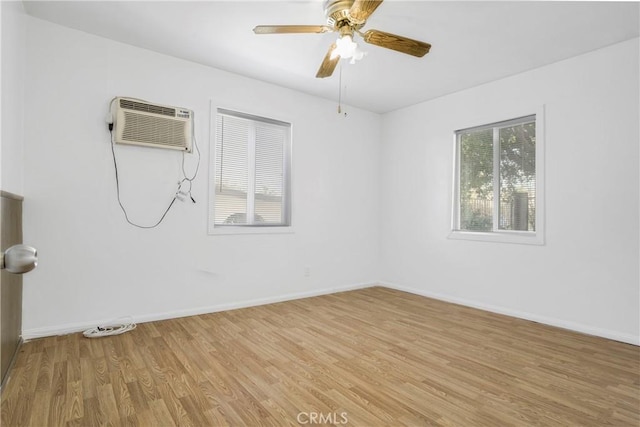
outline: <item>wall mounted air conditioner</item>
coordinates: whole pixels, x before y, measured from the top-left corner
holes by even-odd
[[[184,108],[154,104],[132,98],[117,97],[112,104],[112,113],[114,128],[114,143],[173,149],[191,152],[192,148],[193,116],[193,111]]]

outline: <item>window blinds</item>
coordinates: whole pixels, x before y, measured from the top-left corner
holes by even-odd
[[[215,192],[214,225],[280,226],[289,224],[289,172],[290,124],[269,119],[218,109],[215,150]]]

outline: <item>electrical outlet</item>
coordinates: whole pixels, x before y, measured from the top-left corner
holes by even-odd
[[[311,275],[311,271],[310,267],[305,267],[304,270],[304,275],[305,277],[309,277]]]

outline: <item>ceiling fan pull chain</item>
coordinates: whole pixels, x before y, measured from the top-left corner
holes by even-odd
[[[340,61],[339,74],[339,89],[338,108],[338,114],[341,114],[341,110],[342,92],[342,64]]]

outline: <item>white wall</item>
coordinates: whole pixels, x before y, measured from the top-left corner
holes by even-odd
[[[505,79],[381,116],[351,108],[347,119],[336,114],[336,104],[275,86],[106,40],[29,17],[27,23],[24,147],[25,240],[40,248],[40,268],[25,276],[23,332],[26,338],[71,330],[127,315],[143,320],[209,311],[369,284],[381,279],[390,286],[638,344],[639,327],[638,160],[638,39]],[[453,131],[471,123],[542,104],[546,107],[546,245],[535,246],[448,240],[450,225]],[[294,124],[293,217],[295,234],[206,236],[209,120],[209,99],[215,105],[290,121]],[[157,230],[138,230],[126,224],[117,205],[109,141],[104,118],[110,98],[120,95],[191,108],[196,111],[196,134],[203,152],[203,164],[194,191],[197,205],[177,205]],[[157,219],[174,190],[179,168],[179,154],[167,151],[118,146],[123,199],[135,221],[149,223]],[[311,277],[304,277],[304,267],[311,267]]]
[[[290,90],[100,38],[28,17],[25,135],[25,240],[39,248],[39,268],[25,277],[23,334],[26,338],[71,330],[130,314],[137,321],[202,312],[369,284],[378,279],[378,160],[380,145],[380,115],[348,108],[348,118],[336,115],[336,104]],[[293,234],[207,236],[209,101],[220,106],[293,122]],[[127,225],[117,204],[109,137],[104,118],[113,96],[127,96],[194,109],[196,116],[196,134],[204,159],[194,189],[197,205],[178,204],[156,230],[140,230]],[[174,193],[179,171],[180,153],[136,147],[117,146],[123,200],[135,222],[154,223]],[[305,266],[310,268],[310,277],[304,277]]]
[[[638,38],[535,70],[387,114],[383,121],[381,221],[381,279],[390,285],[418,293],[638,344],[640,331],[639,306],[639,127]],[[449,240],[453,157],[453,131],[496,116],[510,119],[509,112],[533,108],[545,104],[546,139],[546,245],[540,246]]]
[[[23,194],[23,144],[24,134],[23,130],[24,92],[25,50],[26,46],[25,17],[22,2],[16,1],[0,1],[1,15],[1,137],[0,154],[0,189],[19,195]]]

